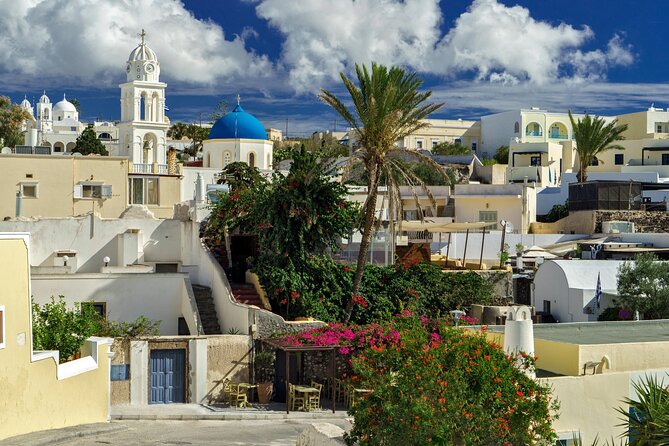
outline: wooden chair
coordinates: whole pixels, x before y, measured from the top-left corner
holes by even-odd
[[[306,401],[304,395],[298,396],[295,390],[295,386],[289,383],[289,396],[288,394],[289,399],[288,404],[292,411],[296,411],[296,405],[299,404],[298,409],[300,408],[304,409],[306,406]]]
[[[321,394],[323,388],[323,384],[312,381],[311,383],[311,387],[315,388],[319,391],[316,393],[308,393],[308,400],[307,404],[308,410],[320,410],[321,408],[320,402]]]
[[[237,408],[250,406],[249,405],[247,394],[247,387],[242,387],[238,384],[230,383],[230,395],[229,402],[231,406],[239,407]]]

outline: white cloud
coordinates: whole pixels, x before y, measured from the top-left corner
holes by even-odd
[[[214,23],[196,19],[179,0],[70,0],[66,2],[45,0],[0,0],[0,29],[0,70],[25,78],[56,81],[65,78],[72,84],[80,83],[85,85],[114,84],[124,79],[124,66],[130,52],[138,43],[137,33],[144,27],[148,34],[148,44],[157,54],[166,79],[195,83],[210,84],[215,82],[257,80],[272,74],[273,66],[266,56],[256,54],[246,48],[244,37],[255,35],[251,29],[245,30],[243,35],[227,39],[222,28]]]
[[[390,0],[315,0],[287,2],[283,0],[263,0],[256,7],[257,14],[279,30],[285,37],[282,60],[289,71],[290,83],[298,92],[309,91],[337,79],[338,73],[343,70],[351,70],[355,63],[368,63],[372,61],[387,64],[406,64],[419,67],[425,58],[429,57],[439,37],[439,27],[441,16],[438,0],[408,0],[404,1]]]
[[[539,85],[557,81],[575,81],[604,78],[609,67],[616,65],[629,65],[635,60],[630,47],[615,35],[605,50],[584,51],[580,49],[595,36],[589,27],[576,28],[564,22],[556,25],[534,19],[527,8],[519,6],[508,7],[495,0],[475,0],[467,11],[460,16],[446,35],[440,35],[441,13],[438,0],[310,0],[306,2],[287,2],[283,0],[260,0],[256,8],[257,14],[285,35],[282,60],[290,74],[291,85],[299,92],[312,91],[336,79],[340,71],[350,71],[355,63],[375,62],[408,66],[419,71],[449,77],[470,73],[478,80],[488,80],[496,83],[513,84],[526,81]]]

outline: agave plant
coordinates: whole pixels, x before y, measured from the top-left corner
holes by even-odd
[[[647,375],[639,382],[632,383],[637,395],[635,399],[627,398],[623,399],[624,406],[616,409],[622,416],[620,426],[627,428],[622,436],[630,438],[630,445],[637,446],[656,446],[669,445],[669,391],[665,386],[663,380],[653,376]]]

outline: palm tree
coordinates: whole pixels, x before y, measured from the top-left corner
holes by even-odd
[[[576,144],[576,150],[579,160],[579,165],[578,182],[584,182],[587,178],[587,170],[589,166],[599,153],[609,150],[624,150],[624,147],[612,143],[625,139],[622,134],[627,130],[627,124],[617,125],[617,120],[615,119],[607,125],[602,117],[591,117],[587,112],[582,119],[575,121],[570,110],[569,116],[573,130],[574,137]]]
[[[390,221],[402,214],[402,204],[399,188],[398,175],[412,188],[413,196],[419,201],[414,187],[420,185],[436,209],[436,204],[429,190],[413,172],[404,168],[397,158],[411,158],[437,166],[430,158],[417,152],[398,148],[395,142],[428,125],[423,119],[442,107],[443,103],[426,103],[431,95],[430,91],[418,92],[423,80],[399,67],[387,67],[373,63],[370,72],[366,66],[356,66],[358,86],[342,72],[340,76],[351,98],[353,111],[334,94],[322,88],[319,98],[332,107],[352,128],[359,145],[352,155],[349,165],[344,170],[344,179],[353,163],[361,163],[366,173],[368,194],[362,209],[363,229],[353,286],[353,295],[358,295],[367,257],[367,252],[375,222],[380,223],[375,218],[379,184],[383,181],[387,183]],[[346,320],[350,319],[354,303],[350,300],[346,309]],[[417,201],[418,214],[422,218],[421,208]]]
[[[621,422],[620,427],[624,427],[625,431],[622,436],[631,438],[630,445],[669,445],[669,393],[664,378],[647,375],[638,382],[633,383],[636,399],[626,398],[622,401],[624,406],[615,409],[621,416]]]

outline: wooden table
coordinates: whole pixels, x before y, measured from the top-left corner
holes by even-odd
[[[307,411],[309,411],[308,402],[310,393],[314,393],[318,394],[319,390],[315,388],[310,386],[294,385],[293,387],[295,391],[301,393],[305,394],[305,401],[306,407],[304,406],[301,407]]]

